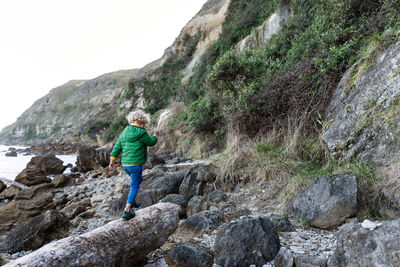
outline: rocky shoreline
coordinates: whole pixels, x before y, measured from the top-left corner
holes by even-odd
[[[138,198],[144,208],[159,202],[170,202],[181,206],[180,221],[177,229],[160,248],[146,255],[142,255],[140,264],[148,267],[171,266],[188,266],[195,260],[197,266],[234,266],[238,262],[242,262],[238,266],[304,266],[337,266],[346,261],[345,255],[340,254],[337,237],[339,232],[348,225],[361,225],[352,216],[348,216],[338,224],[339,228],[319,229],[312,226],[313,218],[308,219],[306,223],[292,214],[272,214],[274,203],[273,199],[265,193],[268,188],[268,182],[255,187],[243,187],[237,186],[233,192],[224,192],[216,188],[212,162],[205,160],[194,160],[171,154],[158,156],[151,155],[144,171],[144,178]],[[79,152],[77,169],[82,171],[71,175],[57,174],[53,180],[43,179],[43,172],[52,173],[63,172],[50,156],[36,159],[27,168],[37,170],[30,179],[18,181],[29,185],[28,189],[16,190],[14,196],[9,198],[8,202],[0,207],[0,254],[4,264],[21,257],[49,242],[68,236],[76,236],[89,232],[110,222],[120,218],[129,190],[130,179],[120,167],[113,173],[106,168],[108,161],[107,151],[82,148]],[[316,180],[315,185],[324,181],[329,182],[329,176]],[[23,235],[23,242],[10,237]],[[224,245],[231,242],[235,252],[230,251],[231,247]],[[340,181],[340,177],[333,176],[334,181]],[[327,219],[330,211],[324,211]],[[258,251],[258,253],[246,253],[246,251]],[[3,189],[0,196],[8,189]]]

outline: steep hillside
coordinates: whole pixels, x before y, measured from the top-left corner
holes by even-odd
[[[7,127],[1,132],[0,137],[3,142],[35,142],[47,140],[59,140],[63,139],[68,140],[79,139],[83,133],[89,134],[96,128],[103,128],[110,125],[109,121],[118,115],[119,108],[127,110],[133,105],[127,101],[123,102],[119,101],[120,94],[127,88],[129,79],[137,73],[137,70],[124,70],[102,75],[89,81],[71,81],[63,85],[53,89],[45,96],[36,101],[33,105],[20,116],[15,123]],[[91,139],[96,140],[94,134]]]

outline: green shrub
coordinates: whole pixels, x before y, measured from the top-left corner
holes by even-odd
[[[188,116],[186,111],[182,110],[168,123],[168,126],[172,127],[173,126],[181,125],[183,123],[187,121]]]
[[[110,125],[105,131],[103,135],[104,139],[107,141],[111,141],[117,137],[124,129],[128,124],[128,123],[125,117],[124,116],[120,116],[115,118],[114,118],[110,124]]]
[[[218,109],[218,101],[213,94],[206,94],[205,96],[201,97],[196,101],[192,103],[187,112],[189,128],[194,132],[213,132],[218,129],[223,127],[221,124],[221,115]]]

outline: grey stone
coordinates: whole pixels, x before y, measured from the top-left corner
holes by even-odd
[[[346,158],[356,157],[376,163],[380,163],[389,164],[396,160],[400,159],[400,139],[397,137],[400,130],[400,109],[398,104],[400,83],[400,76],[398,71],[400,67],[400,40],[381,54],[376,61],[374,66],[352,77],[352,74],[360,70],[354,70],[355,65],[347,71],[341,80],[334,94],[325,120],[327,124],[323,135],[323,139],[331,153],[339,157]]]
[[[229,198],[227,194],[224,192],[220,190],[215,190],[210,194],[208,196],[208,203],[211,204],[217,204],[221,202],[226,202],[228,199]]]
[[[17,157],[17,152],[15,151],[10,151],[6,153],[5,156],[8,157]]]
[[[273,225],[275,230],[278,232],[288,232],[296,230],[293,227],[287,217],[282,216],[277,214],[272,214],[267,216],[270,221],[271,221]]]
[[[371,230],[364,228],[359,224],[346,224],[336,233],[337,245],[334,254],[329,258],[328,265],[333,267],[342,266],[400,266],[400,220],[396,220],[394,221],[384,221],[382,225],[373,230]]]
[[[186,212],[189,217],[193,215],[202,211],[207,210],[207,202],[203,196],[193,196],[189,201],[187,207]]]
[[[251,264],[256,264],[257,266],[261,266],[265,263],[274,259],[280,249],[280,243],[278,235],[274,229],[272,224],[265,216],[253,217],[247,216],[237,220],[223,225],[218,229],[214,246],[214,250],[216,254],[216,258],[215,262],[219,265],[224,266],[248,266]]]
[[[166,259],[168,264],[172,266],[181,267],[193,266],[194,267],[211,267],[213,263],[213,256],[206,248],[198,246],[188,242],[178,243],[180,244],[175,245],[169,253]]]
[[[224,219],[224,217],[222,213],[218,211],[212,211],[206,210],[208,211],[203,211],[195,214],[190,217],[187,219],[182,223],[182,227],[192,230],[196,232],[204,232],[209,231],[215,229],[218,225],[222,223]]]
[[[22,224],[19,225],[10,231],[5,239],[0,245],[0,252],[13,254],[22,250],[34,250],[40,247],[54,239],[58,239],[68,236],[67,232],[69,224],[68,220],[64,214],[54,211],[48,211],[43,214],[35,217]]]
[[[184,195],[189,199],[195,196],[199,196],[203,195],[211,189],[207,187],[208,182],[212,180],[215,175],[211,170],[210,166],[198,166],[189,170],[186,174],[179,189],[179,194]]]
[[[181,207],[180,216],[183,217],[186,215],[186,210],[188,202],[188,200],[185,196],[177,194],[169,194],[160,200],[160,202],[167,202],[176,204],[180,206]]]
[[[349,217],[355,214],[357,210],[357,191],[358,189],[356,176],[352,174],[344,173],[342,174],[328,175],[315,178],[308,187],[297,195],[293,200],[291,206],[291,210],[299,219],[304,220],[310,223],[310,225],[318,228],[327,229],[335,227],[341,224]]]
[[[283,247],[281,247],[278,253],[274,259],[274,261],[275,267],[292,267],[294,263],[294,259],[292,255],[288,250]]]
[[[326,267],[327,265],[327,263],[325,259],[311,256],[309,255],[294,255],[294,259],[295,265],[297,267]]]

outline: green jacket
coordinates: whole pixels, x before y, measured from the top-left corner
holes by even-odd
[[[122,150],[122,159],[121,161],[122,165],[143,165],[147,160],[147,146],[154,146],[157,142],[157,136],[149,136],[146,130],[137,126],[128,125],[121,134],[111,153],[111,158],[118,157]]]

